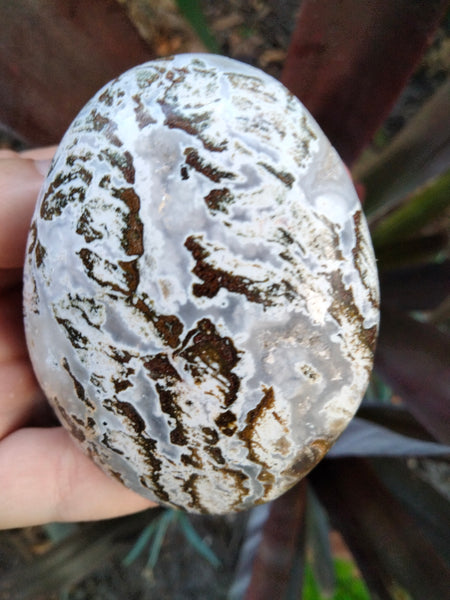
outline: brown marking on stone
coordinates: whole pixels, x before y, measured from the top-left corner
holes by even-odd
[[[160,315],[150,308],[142,298],[138,298],[132,305],[143,314],[148,321],[152,322],[161,339],[172,348],[176,348],[179,344],[181,335],[183,331],[183,323],[174,315]]]
[[[75,419],[75,415],[69,416],[67,412],[63,406],[62,407],[55,396],[53,401],[59,415],[60,419],[64,421],[70,432],[72,436],[76,439],[82,444],[86,439],[83,429],[77,426],[74,422],[74,420],[79,421],[79,419]],[[80,425],[83,425],[82,421]]]
[[[133,386],[132,382],[130,380],[126,379],[118,379],[112,378],[112,383],[113,383],[116,394],[117,394]],[[134,372],[133,368],[131,371]]]
[[[40,208],[40,217],[45,220],[52,220],[55,216],[60,216],[66,205],[72,202],[76,202],[83,203],[85,198],[86,189],[90,184],[92,180],[92,174],[82,166],[76,170],[64,174],[60,173],[54,177],[43,198]],[[68,184],[80,178],[84,185],[70,187],[67,193],[62,192],[59,188]]]
[[[103,234],[92,226],[92,218],[90,210],[87,208],[85,208],[82,213],[79,219],[77,224],[76,233],[83,236],[87,244],[95,240],[103,238]]]
[[[237,500],[233,502],[232,510],[242,510],[242,504],[245,500],[249,493],[249,489],[244,485],[247,480],[248,482],[249,476],[239,469],[233,469],[225,467],[213,466],[214,470],[224,475],[229,475],[234,479],[235,485],[235,492],[238,496]]]
[[[47,253],[45,248],[41,243],[39,240],[37,240],[35,249],[35,253],[36,265],[38,268],[42,266],[45,257]]]
[[[77,161],[87,162],[91,160],[93,156],[93,154],[91,151],[87,151],[83,154],[73,154],[69,155],[66,159],[66,164],[71,167],[73,167]]]
[[[284,280],[279,283],[273,283],[265,288],[263,286],[267,281],[255,281],[243,276],[236,275],[211,265],[207,260],[210,255],[209,251],[202,246],[197,237],[191,235],[185,241],[184,245],[191,253],[196,263],[192,271],[199,279],[203,280],[202,284],[197,283],[193,284],[193,294],[197,297],[206,297],[211,298],[217,295],[221,288],[227,289],[230,292],[239,294],[245,296],[249,302],[260,304],[265,307],[269,307],[273,305],[277,297],[281,295],[289,299],[295,297],[296,293],[293,287],[288,281]]]
[[[353,217],[354,225],[354,229],[356,241],[354,248],[352,249],[353,261],[354,265],[360,276],[361,281],[365,288],[369,296],[369,299],[372,305],[376,309],[380,308],[379,302],[375,295],[374,291],[367,282],[361,267],[361,257],[364,253],[366,245],[363,240],[364,240],[362,232],[363,214],[361,210],[357,210]]]
[[[228,410],[219,415],[215,420],[215,423],[223,434],[229,437],[233,436],[237,429],[237,422],[236,415],[232,411]]]
[[[184,430],[182,422],[182,411],[178,403],[178,398],[176,393],[171,389],[169,384],[166,388],[164,384],[157,383],[155,387],[157,391],[162,411],[167,414],[175,421],[175,427],[170,432],[170,442],[178,446],[186,446],[188,443],[188,439]]]
[[[218,446],[210,446],[208,445],[204,447],[205,451],[210,455],[217,464],[224,465],[226,462],[220,449]]]
[[[199,455],[197,449],[190,447],[190,454],[182,454],[180,458],[183,465],[193,467],[197,469],[203,469],[203,463]]]
[[[212,141],[202,134],[204,129],[207,127],[211,118],[211,113],[205,112],[188,117],[177,112],[175,108],[164,99],[158,100],[165,117],[164,125],[171,129],[179,129],[195,137],[200,140],[204,148],[212,152],[223,152],[228,146],[227,140],[224,140],[218,144],[213,143]]]
[[[249,460],[261,466],[261,470],[257,478],[264,486],[264,494],[263,498],[266,497],[271,490],[275,481],[275,477],[270,470],[270,466],[258,456],[255,446],[260,445],[256,440],[255,431],[259,421],[263,419],[267,413],[273,413],[275,402],[274,392],[272,387],[268,388],[263,388],[263,397],[254,409],[250,410],[247,414],[246,419],[246,425],[243,430],[239,431],[239,437],[245,444],[247,448]]]
[[[110,91],[112,90],[106,89],[99,97],[99,101],[111,107],[113,105],[114,101],[114,94]]]
[[[155,381],[164,379],[163,380],[173,383],[177,381],[181,381],[181,378],[176,369],[171,363],[167,354],[163,353],[158,354],[153,356],[148,360],[144,362],[144,367],[148,370],[150,377]]]
[[[207,162],[201,157],[196,149],[190,147],[185,149],[184,154],[186,158],[185,159],[186,164],[215,183],[219,183],[223,179],[235,179],[236,175],[232,172],[222,171],[216,167]]]
[[[103,176],[99,183],[99,187],[103,189],[108,189],[110,185],[111,181],[111,177],[109,174]]]
[[[112,189],[112,195],[124,202],[128,210],[124,217],[125,226],[123,230],[122,246],[128,255],[135,255],[142,256],[144,251],[143,236],[143,225],[139,213],[141,204],[140,199],[133,188]]]
[[[329,310],[330,314],[332,315],[339,325],[343,325],[344,320],[350,323],[362,347],[368,351],[371,358],[374,354],[377,334],[377,326],[367,329],[364,326],[364,317],[360,312],[354,298],[353,292],[350,287],[347,288],[342,280],[342,277],[339,271],[333,271],[329,277],[333,292],[333,301]]]
[[[121,484],[126,485],[124,480],[122,476],[119,472],[112,470],[114,469],[108,468],[108,472],[114,479],[118,480]]]
[[[185,481],[181,488],[190,496],[191,500],[189,506],[196,511],[202,513],[206,513],[208,512],[205,507],[203,507],[200,501],[200,495],[197,489],[196,485],[199,478],[199,474],[192,474],[187,481]]]
[[[310,443],[307,447],[302,449],[291,467],[282,472],[283,477],[291,478],[296,481],[306,476],[325,455],[332,446],[333,442],[326,439],[317,439]]]
[[[130,184],[135,184],[135,174],[136,176],[132,154],[128,151],[123,152],[119,151],[112,151],[108,149],[103,149],[99,155],[104,158],[109,162],[111,166],[116,167],[120,170],[126,182]]]
[[[117,124],[94,109],[91,112],[85,123],[85,129],[102,133],[111,143],[117,147],[121,147],[123,144],[116,134],[117,128]]]
[[[138,436],[145,430],[146,426],[144,419],[141,416],[138,411],[131,403],[115,399],[111,403],[112,408],[114,413],[126,417],[126,418]]]
[[[88,277],[103,287],[107,287],[113,291],[118,292],[130,298],[134,294],[139,283],[139,273],[137,259],[130,261],[118,261],[117,265],[100,256],[88,248],[83,248],[77,253],[80,257],[87,272]],[[94,270],[99,264],[108,269],[112,276],[120,270],[122,275],[125,280],[125,286],[119,285],[110,280],[102,279],[96,276]]]
[[[262,162],[256,163],[261,166],[271,174],[281,181],[286,187],[291,188],[295,180],[295,178],[292,174],[285,171],[278,171],[272,166],[266,163]]]
[[[71,308],[79,311],[82,317],[88,325],[97,329],[100,329],[100,326],[92,321],[88,316],[94,314],[101,308],[101,305],[97,304],[93,298],[89,297],[82,297],[77,294],[74,295],[70,293],[68,295],[69,303]]]
[[[204,199],[206,204],[208,208],[212,214],[216,214],[218,212],[222,212],[228,215],[228,206],[234,201],[234,197],[228,188],[224,188],[220,189],[213,189]]]
[[[36,219],[31,222],[29,235],[30,237],[30,241],[28,247],[28,254],[30,255],[34,252],[38,237],[37,232],[37,228]]]
[[[169,496],[159,481],[161,476],[162,462],[157,456],[157,441],[144,435],[136,435],[134,438],[135,445],[139,448],[139,452],[150,469],[150,473],[145,473],[140,479],[141,484],[154,492],[157,497],[163,502],[169,502]],[[146,481],[146,478],[150,479],[152,483],[151,487]]]
[[[189,173],[187,167],[183,166],[180,171],[181,176],[182,180],[186,180],[189,179]]]
[[[75,328],[69,319],[65,319],[58,317],[55,313],[55,318],[59,325],[61,325],[65,330],[68,338],[73,348],[80,349],[86,349],[89,343],[89,341],[87,337],[83,335],[80,331]]]
[[[108,434],[109,433],[104,433],[102,438],[101,441],[102,444],[111,451],[121,456],[124,456],[124,451],[119,448],[115,447],[112,443]]]
[[[87,406],[94,411],[95,407],[94,404],[90,401],[86,394],[84,387],[82,385],[74,375],[70,369],[67,359],[64,357],[62,364],[63,367],[71,378],[73,382],[75,391],[78,398]]]
[[[210,427],[203,427],[202,430],[203,435],[205,443],[209,445],[213,445],[217,444],[220,438],[218,432],[214,429]]]
[[[143,129],[149,125],[157,122],[150,114],[147,110],[143,103],[140,95],[136,93],[132,98],[136,105],[134,108],[134,110],[139,129]]]
[[[170,439],[172,443],[179,446],[183,446],[187,445],[188,441],[182,422],[182,410],[178,402],[177,392],[173,388],[181,378],[173,365],[171,364],[167,355],[163,353],[159,353],[144,362],[144,366],[153,380],[157,382],[155,387],[158,395],[162,411],[167,414],[175,421],[176,427],[170,431]]]
[[[129,363],[129,361],[134,357],[131,353],[126,350],[119,349],[113,346],[109,346],[111,353],[107,355],[109,356],[122,365]]]
[[[211,376],[218,380],[218,388],[222,394],[224,407],[228,407],[235,402],[240,386],[240,379],[233,371],[239,360],[238,352],[234,346],[231,338],[220,336],[212,322],[208,318],[200,319],[195,328],[188,332],[180,348],[174,353],[180,356],[187,362],[186,367],[191,373],[197,384],[201,384],[204,379]]]
[[[118,261],[118,264],[124,274],[127,286],[126,294],[131,295],[135,293],[139,284],[140,277],[138,264],[138,260],[137,259],[130,261]]]

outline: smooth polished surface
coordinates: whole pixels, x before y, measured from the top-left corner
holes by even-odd
[[[207,55],[181,55],[135,67],[104,88],[82,110],[62,141],[40,197],[31,228],[25,271],[25,322],[31,358],[40,383],[64,425],[102,468],[150,499],[195,512],[226,513],[276,498],[306,474],[323,456],[353,416],[368,384],[378,323],[378,292],[376,268],[366,223],[346,169],[309,113],[282,85],[260,71],[227,58]]]

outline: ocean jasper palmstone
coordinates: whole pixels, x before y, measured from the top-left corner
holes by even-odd
[[[352,418],[368,385],[378,321],[378,293],[375,263],[365,219],[346,169],[310,114],[280,83],[258,70],[224,57],[194,54],[158,60],[135,67],[104,87],[81,111],[62,140],[38,200],[30,231],[25,268],[25,325],[30,354],[38,380],[64,427],[102,469],[147,498],[194,512],[223,513],[241,510],[277,497],[293,485],[321,459]]]

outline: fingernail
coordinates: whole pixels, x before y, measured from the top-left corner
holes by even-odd
[[[50,169],[51,163],[52,163],[52,159],[41,159],[37,160],[34,160],[34,164],[39,173],[41,174],[45,177]]]

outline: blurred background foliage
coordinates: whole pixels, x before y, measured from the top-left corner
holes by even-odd
[[[56,142],[78,109],[97,88],[130,65],[164,54],[189,51],[215,51],[255,65],[283,81],[306,104],[351,169],[370,227],[379,267],[382,304],[381,326],[373,377],[359,413],[321,464],[302,482],[278,500],[243,514],[223,517],[182,515],[162,508],[119,519],[86,524],[58,524],[3,532],[0,536],[0,598],[82,600],[90,598],[274,600],[443,600],[450,598],[449,473],[450,413],[450,276],[449,245],[450,187],[450,15],[448,1],[343,0],[335,3],[306,0],[215,0],[99,0],[94,6],[83,0],[51,3],[20,0],[15,3],[2,1],[0,77],[1,145],[20,147]],[[27,69],[42,70],[62,94],[48,99],[37,78],[25,98],[20,88]],[[68,95],[64,70],[69,63],[71,80],[80,68],[77,94]],[[56,27],[65,30],[67,43],[56,55],[51,49]],[[10,32],[22,30],[20,46]],[[36,30],[40,32],[39,46],[32,46]],[[92,39],[97,50],[89,53]]]

